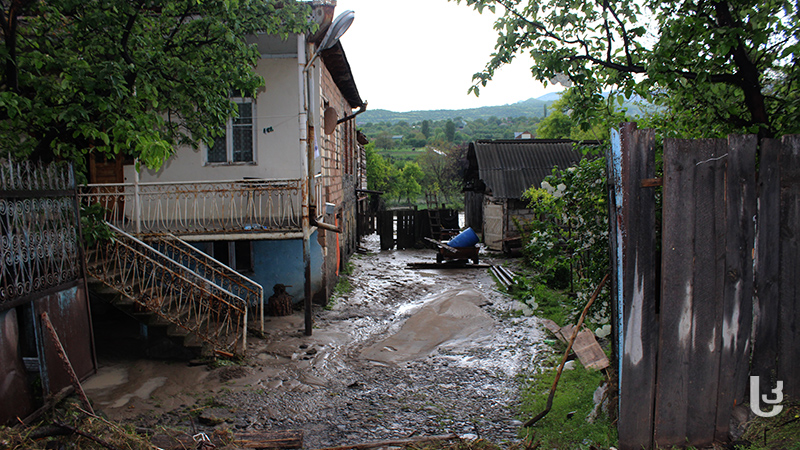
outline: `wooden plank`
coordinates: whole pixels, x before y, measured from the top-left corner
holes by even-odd
[[[757,142],[756,135],[733,136],[729,137],[729,151],[726,179],[726,260],[724,284],[722,347],[720,358],[720,375],[716,424],[716,437],[720,440],[728,440],[730,417],[735,405],[743,403],[749,372],[750,341],[752,318],[753,276],[753,247],[755,232],[754,218],[756,214],[756,173],[755,169]]]
[[[379,217],[378,223],[380,238],[380,246],[381,250],[388,250],[393,248],[395,244],[394,239],[394,211],[381,211]]]
[[[781,167],[780,214],[780,225],[781,229],[780,244],[780,349],[778,371],[778,378],[783,381],[784,393],[795,398],[800,398],[800,325],[800,135],[784,136],[780,162]]]
[[[693,270],[695,227],[694,169],[698,161],[693,152],[693,142],[688,140],[666,139],[664,143],[664,166],[662,264],[662,290],[659,323],[659,344],[657,372],[658,387],[655,406],[655,444],[662,447],[686,445],[686,414],[693,399],[689,399],[689,381],[687,369],[692,342],[692,315],[694,299]]]
[[[692,147],[694,166],[694,190],[684,195],[694,195],[693,254],[691,320],[691,342],[688,348],[687,364],[684,368],[687,378],[686,443],[699,447],[711,445],[714,439],[722,327],[721,319],[722,307],[722,291],[725,255],[725,216],[724,199],[727,144],[724,140],[694,140]]]
[[[257,449],[302,448],[303,442],[303,430],[283,430],[281,431],[267,431],[236,433],[224,437],[211,433],[207,436],[212,444],[218,447],[224,447],[230,442],[238,448]],[[171,435],[161,434],[153,436],[150,440],[151,444],[165,450],[191,449],[199,447],[191,435],[185,434]]]
[[[781,141],[774,139],[761,140],[759,162],[758,187],[758,204],[757,251],[755,267],[755,288],[757,295],[757,302],[754,309],[756,315],[754,319],[755,334],[753,350],[751,374],[759,377],[761,385],[760,392],[767,393],[774,387],[777,380],[779,320],[779,271],[780,239],[780,164]]]
[[[655,399],[655,360],[658,342],[658,325],[656,317],[655,240],[655,205],[653,188],[642,187],[641,180],[654,177],[654,147],[655,135],[653,130],[636,130],[636,123],[624,123],[612,146],[611,175],[615,188],[614,207],[617,213],[610,220],[614,222],[615,276],[614,296],[617,309],[617,340],[619,367],[620,402],[618,428],[621,450],[651,448],[653,439],[653,406]]]
[[[573,345],[573,350],[578,357],[581,363],[585,368],[593,370],[600,370],[609,367],[610,363],[607,357],[598,343],[593,333],[587,329],[583,329],[578,334]]]

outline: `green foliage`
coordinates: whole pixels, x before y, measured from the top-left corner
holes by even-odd
[[[91,248],[98,242],[113,239],[114,233],[107,225],[104,219],[108,211],[100,203],[96,203],[89,206],[81,203],[80,211],[81,231],[86,248]]]
[[[453,142],[455,138],[455,124],[452,120],[448,120],[445,125],[445,137],[448,142]]]
[[[579,88],[582,106],[573,110],[573,118],[580,123],[591,123],[590,117],[607,100],[621,102],[639,96],[662,107],[654,121],[676,136],[694,137],[717,136],[733,132],[750,132],[768,136],[800,132],[800,98],[797,87],[800,79],[800,15],[793,0],[724,0],[717,2],[690,0],[685,2],[620,0],[605,1],[517,0],[453,0],[465,3],[479,12],[500,6],[495,26],[498,36],[495,51],[482,71],[474,75],[471,90],[477,95],[500,67],[511,62],[517,55],[526,54],[533,58],[532,77],[544,83],[556,83]],[[613,91],[607,99],[601,94],[605,91]]]
[[[10,156],[46,159],[63,158],[81,162],[89,151],[113,157],[122,154],[134,156],[149,168],[159,168],[179,143],[198,147],[201,141],[210,142],[227,119],[237,112],[229,97],[233,91],[252,96],[265,81],[254,70],[259,54],[257,48],[245,40],[246,36],[260,32],[281,35],[309,30],[309,7],[305,2],[253,0],[164,0],[153,2],[63,0],[59,1],[33,0],[6,4],[0,22],[5,31],[0,56],[4,62],[0,95],[0,148]]]
[[[585,370],[576,360],[574,370],[566,370],[562,373],[550,412],[532,427],[525,429],[525,433],[534,441],[540,441],[543,448],[577,449],[606,448],[615,445],[617,440],[616,429],[605,415],[601,414],[592,423],[586,420],[594,408],[593,395],[604,379],[602,372]],[[531,376],[522,387],[522,421],[534,416],[545,409],[547,398],[557,370],[551,369]]]
[[[540,122],[536,130],[536,134],[537,138],[548,139],[568,139],[575,122],[560,110],[556,109],[547,117]]]
[[[406,198],[407,203],[412,204],[416,203],[416,200],[422,192],[422,188],[419,182],[424,176],[422,170],[417,163],[413,162],[405,164],[405,165],[400,172],[400,183],[398,195],[398,199],[399,201],[401,196]]]
[[[605,160],[601,158],[583,158],[577,166],[561,170],[557,169],[543,181],[541,187],[532,187],[523,194],[537,219],[519,224],[523,237],[525,262],[535,272],[534,281],[558,289],[572,288],[576,294],[572,313],[578,313],[609,269],[608,238],[608,218],[605,170]],[[600,325],[608,322],[608,300],[606,292],[594,303],[589,321]]]

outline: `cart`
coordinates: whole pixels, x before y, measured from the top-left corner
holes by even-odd
[[[426,237],[425,239],[437,246],[438,250],[436,257],[437,264],[441,264],[446,260],[450,261],[463,260],[472,260],[474,264],[479,264],[479,248],[475,246],[459,248],[449,246],[448,244]]]

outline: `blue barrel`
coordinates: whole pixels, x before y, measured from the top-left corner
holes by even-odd
[[[448,245],[455,248],[465,248],[472,247],[479,242],[479,238],[475,232],[469,227],[463,231],[459,234],[450,240],[447,244]]]

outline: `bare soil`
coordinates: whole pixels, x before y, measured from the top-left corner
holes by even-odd
[[[372,253],[353,256],[352,291],[334,300],[331,308],[314,310],[314,335],[303,336],[303,313],[268,319],[264,338],[250,337],[246,363],[210,367],[141,359],[126,359],[124,354],[100,361],[100,371],[83,385],[95,407],[110,418],[148,428],[167,426],[202,431],[224,426],[235,431],[303,429],[305,449],[436,434],[453,433],[472,438],[487,438],[497,442],[516,441],[520,423],[517,410],[519,374],[535,369],[543,335],[536,317],[519,317],[516,302],[499,292],[487,269],[406,269],[407,262],[435,261],[435,250],[378,251],[377,237],[368,237],[363,243]],[[505,263],[509,262],[481,254],[482,262]]]

